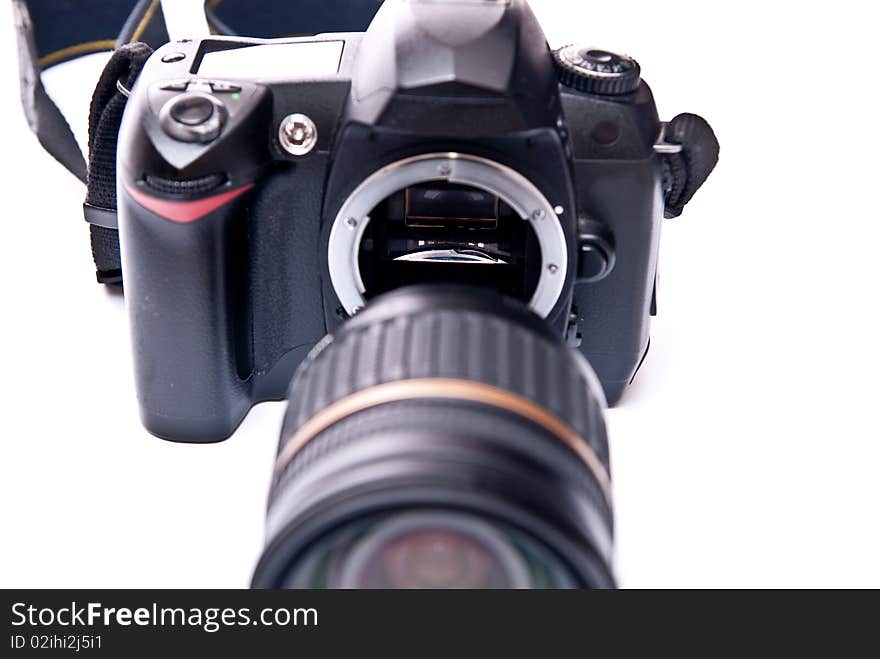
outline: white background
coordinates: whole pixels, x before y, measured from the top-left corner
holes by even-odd
[[[637,56],[665,119],[687,110],[709,118],[722,144],[722,163],[681,219],[666,224],[662,249],[660,315],[654,326],[652,354],[622,406],[607,413],[613,447],[619,575],[625,587],[880,586],[880,405],[877,400],[880,213],[876,14],[870,3],[622,1],[533,0],[553,46],[579,40]],[[265,500],[283,405],[258,406],[232,440],[216,446],[177,446],[150,437],[138,424],[123,301],[95,284],[86,228],[80,215],[84,189],[39,147],[20,111],[10,10],[0,9],[0,73],[6,94],[2,116],[2,323],[3,368],[0,424],[0,587],[245,587],[261,548]],[[87,104],[101,65],[93,61],[54,70],[50,88],[84,130]]]

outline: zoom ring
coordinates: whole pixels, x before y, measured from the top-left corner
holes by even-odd
[[[332,340],[332,349],[319,349],[294,380],[279,453],[298,429],[327,407],[358,392],[393,382],[428,379],[450,379],[483,384],[512,393],[548,411],[586,441],[607,471],[609,462],[607,442],[600,408],[585,374],[569,349],[537,333],[492,314],[470,311],[437,309],[385,319],[348,328]],[[278,480],[282,481],[295,460],[283,464]]]

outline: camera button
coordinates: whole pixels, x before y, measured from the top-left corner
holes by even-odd
[[[214,93],[230,93],[228,94],[239,93],[242,91],[242,86],[227,82],[212,82],[210,84],[211,88]]]
[[[595,244],[585,244],[581,246],[578,273],[578,279],[582,282],[586,283],[596,281],[604,277],[608,270],[609,261],[606,252]]]
[[[188,86],[191,82],[188,80],[180,80],[178,81],[174,81],[163,85],[159,88],[164,91],[177,92],[182,92],[186,91]]]
[[[172,98],[162,107],[159,117],[162,128],[166,134],[176,140],[184,142],[206,144],[219,137],[228,115],[225,105],[210,94],[191,91]]]
[[[571,45],[554,52],[554,61],[560,81],[565,86],[585,93],[612,96],[625,95],[638,91],[641,81],[640,68],[637,62],[630,57],[595,48]]]
[[[215,107],[211,100],[201,95],[185,95],[178,98],[175,103],[171,106],[170,111],[171,117],[177,122],[189,126],[197,126],[206,123],[213,115],[215,111]]]
[[[579,236],[579,254],[577,276],[578,283],[594,283],[606,278],[615,265],[615,255],[611,242],[606,238],[600,235],[586,234]]]

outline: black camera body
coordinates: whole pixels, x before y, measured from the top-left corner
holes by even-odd
[[[556,332],[578,346],[601,380],[608,402],[617,402],[647,353],[655,293],[660,227],[672,191],[685,192],[667,158],[689,147],[673,143],[634,60],[595,49],[572,47],[553,53],[525,1],[436,3],[425,0],[386,1],[368,31],[280,40],[223,37],[167,44],[149,59],[129,99],[119,139],[117,170],[120,238],[126,301],[130,313],[141,415],[149,431],[169,440],[203,442],[228,438],[255,402],[283,399],[295,369],[319,341],[376,296],[409,283],[469,283],[520,298]],[[375,350],[360,359],[382,360],[382,337],[377,336]]]

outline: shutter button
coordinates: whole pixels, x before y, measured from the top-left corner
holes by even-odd
[[[227,111],[223,103],[213,96],[203,92],[188,92],[170,99],[161,109],[159,117],[160,123],[164,131],[171,137],[179,141],[205,144],[214,140],[219,136],[228,115]]]
[[[205,123],[211,118],[215,110],[214,105],[209,98],[198,94],[180,96],[170,109],[171,117],[176,121],[187,126],[197,126]]]

